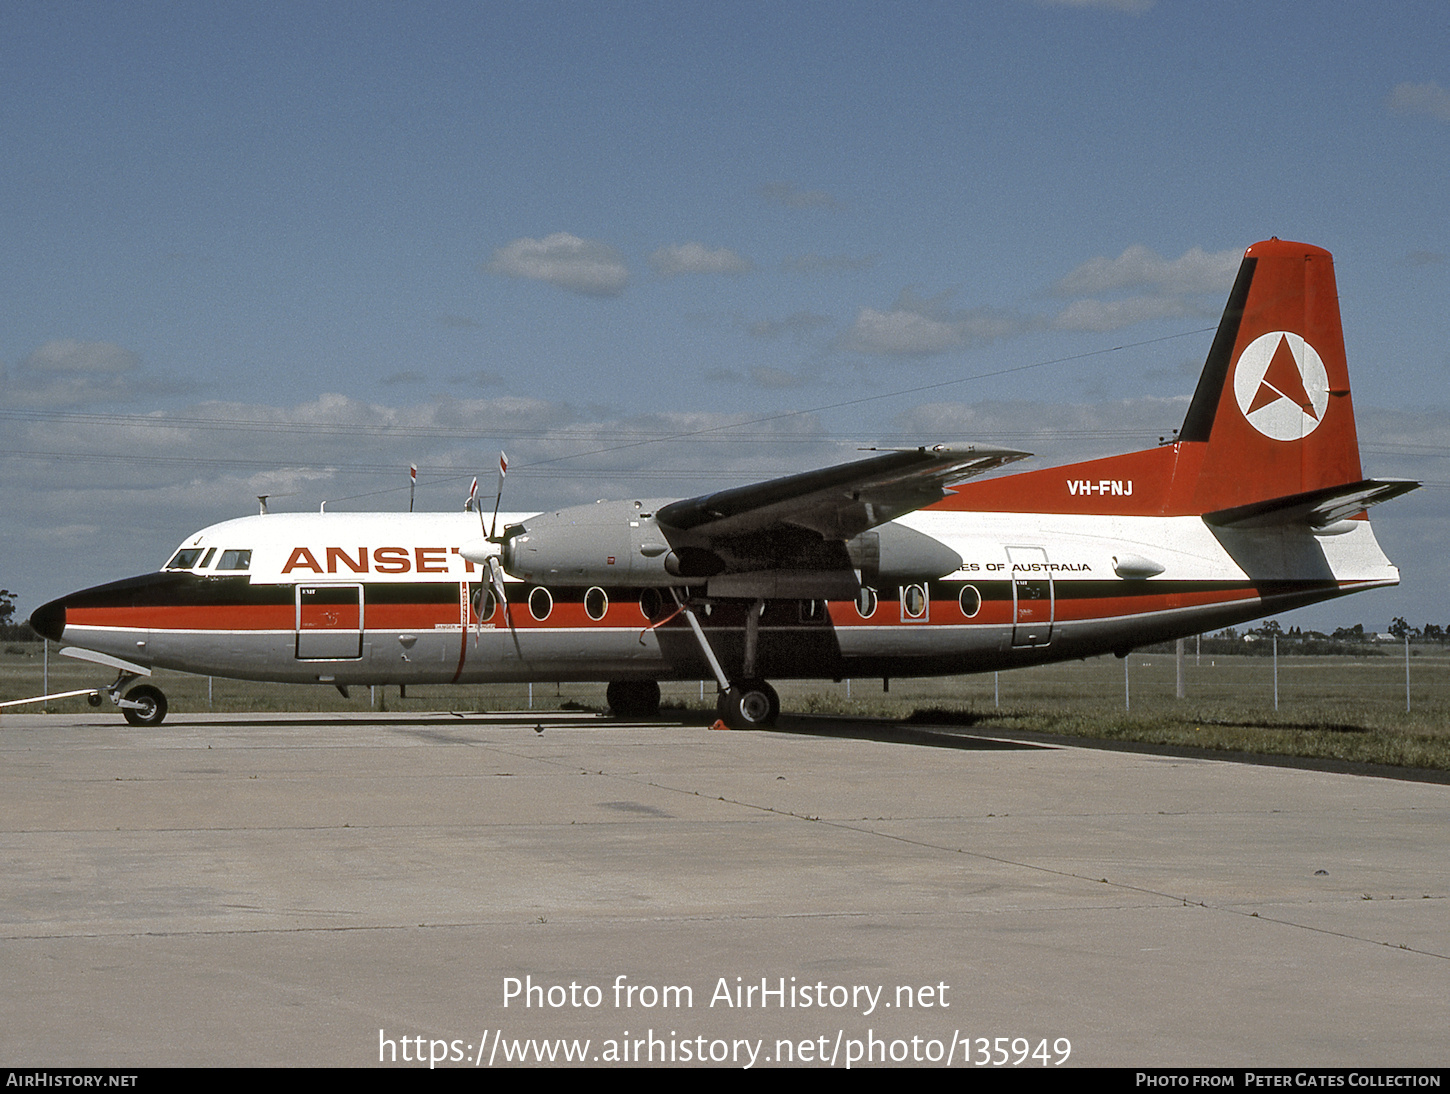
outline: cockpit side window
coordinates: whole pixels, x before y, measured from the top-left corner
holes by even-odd
[[[217,550],[213,547],[208,549],[204,557],[199,564],[197,568],[204,569],[209,565]]]
[[[165,568],[169,570],[188,570],[194,568],[203,551],[199,548],[185,548],[178,551],[174,557],[168,562]]]
[[[252,550],[229,549],[223,551],[216,567],[218,571],[224,570],[241,571],[249,570]]]

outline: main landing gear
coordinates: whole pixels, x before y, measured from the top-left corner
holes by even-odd
[[[660,710],[661,696],[659,684],[652,680],[623,680],[611,682],[607,687],[606,698],[611,713],[616,717],[628,719],[654,718]]]
[[[694,612],[676,589],[671,589],[680,613],[684,614],[718,683],[717,716],[730,729],[748,729],[769,727],[775,723],[781,710],[779,696],[770,684],[754,675],[761,613],[765,605],[764,599],[754,600],[746,615],[744,652],[741,675],[732,681],[728,678],[713,650]],[[616,717],[630,719],[652,717],[657,714],[660,706],[660,688],[655,681],[623,681],[609,683],[606,694],[610,710]]]
[[[717,713],[721,721],[733,729],[760,728],[773,725],[779,715],[780,703],[778,694],[766,681],[758,679],[739,680],[718,694]]]

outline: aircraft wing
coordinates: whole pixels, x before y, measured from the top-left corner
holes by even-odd
[[[945,487],[1031,455],[1020,451],[988,446],[937,446],[885,451],[861,460],[669,503],[658,510],[655,517],[661,527],[682,533],[695,542],[739,537],[781,529],[804,528],[830,540],[844,540],[946,497]]]

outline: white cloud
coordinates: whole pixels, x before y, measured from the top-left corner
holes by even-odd
[[[659,248],[649,256],[648,263],[655,273],[662,277],[672,277],[684,274],[743,274],[753,270],[753,263],[729,248],[709,249],[696,241]]]
[[[885,312],[864,306],[859,312],[856,321],[841,341],[841,348],[874,355],[927,355],[941,353],[961,347],[966,341],[952,324],[900,308]]]
[[[1055,285],[1055,292],[1062,296],[1092,295],[1127,289],[1147,289],[1161,293],[1189,294],[1211,292],[1227,294],[1242,260],[1243,251],[1234,249],[1209,253],[1196,246],[1176,259],[1165,259],[1143,245],[1132,245],[1116,258],[1098,257],[1085,262]]]
[[[1443,121],[1450,121],[1450,91],[1432,81],[1421,84],[1400,83],[1393,90],[1388,99],[1389,108],[1398,112],[1409,113],[1422,113]]]
[[[113,343],[63,339],[47,340],[12,369],[0,369],[0,405],[24,409],[84,406],[99,403],[118,404],[155,396],[172,396],[196,392],[203,386],[190,377],[160,377],[144,373],[138,355]]]
[[[542,239],[520,238],[495,250],[486,268],[490,272],[517,278],[539,280],[569,291],[596,297],[618,296],[627,284],[629,273],[622,256],[615,249],[600,241],[583,239],[565,232],[556,232]]]
[[[1120,329],[1145,321],[1163,318],[1206,314],[1193,308],[1180,298],[1160,296],[1137,296],[1118,300],[1083,299],[1072,302],[1053,319],[1052,326],[1060,330],[1103,332]]]
[[[907,288],[901,293],[895,306],[889,312],[862,306],[850,329],[837,341],[837,348],[853,352],[884,356],[922,356],[938,354],[1019,334],[1033,326],[1032,322],[1012,313],[986,308],[977,308],[953,311],[946,307],[950,292],[931,298],[922,298]]]
[[[140,362],[135,354],[110,342],[90,342],[71,339],[60,339],[45,342],[24,360],[23,367],[40,372],[63,373],[91,373],[116,374],[134,371]]]

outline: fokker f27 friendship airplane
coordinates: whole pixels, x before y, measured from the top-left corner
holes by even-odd
[[[976,446],[887,451],[843,465],[681,500],[627,500],[505,518],[502,534],[485,534],[481,514],[273,514],[226,521],[190,536],[161,571],[93,588],[47,603],[30,617],[35,631],[121,674],[106,692],[133,725],[161,723],[167,702],[155,686],[130,684],[156,667],[235,678],[346,685],[608,680],[608,705],[624,718],[657,712],[660,680],[716,678],[721,719],[735,727],[771,724],[780,704],[767,679],[917,676],[988,671],[1128,650],[1399,581],[1363,511],[1418,484],[1362,477],[1331,256],[1317,247],[1271,239],[1248,249],[1182,427],[1173,443],[1126,455],[955,485],[1028,454]]]

